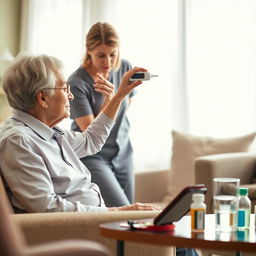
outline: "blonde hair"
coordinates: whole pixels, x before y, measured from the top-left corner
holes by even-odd
[[[85,57],[83,63],[85,68],[89,67],[91,63],[91,57],[88,53],[88,51],[92,51],[98,46],[102,44],[113,47],[119,47],[120,45],[119,37],[116,31],[113,26],[107,23],[104,23],[98,22],[91,27],[86,37],[86,50]],[[118,50],[117,62],[114,65],[114,69],[117,70],[120,66],[120,55]]]

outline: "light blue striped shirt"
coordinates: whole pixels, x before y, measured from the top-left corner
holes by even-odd
[[[102,113],[94,120],[87,130],[81,133],[72,131],[63,130],[57,127],[52,129],[37,119],[27,113],[17,110],[13,110],[13,115],[8,119],[0,130],[0,160],[1,174],[8,189],[11,193],[11,202],[13,206],[28,212],[69,212],[107,211],[98,186],[91,182],[91,175],[89,171],[78,158],[97,153],[102,148],[115,122]]]

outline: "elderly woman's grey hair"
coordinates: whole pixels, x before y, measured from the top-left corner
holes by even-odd
[[[42,91],[47,88],[54,88],[56,84],[57,80],[57,75],[62,71],[63,66],[60,60],[54,57],[45,55],[40,55],[38,56],[24,56],[17,59],[5,72],[3,78],[3,89],[7,98],[9,105],[13,108],[21,110],[26,112],[33,109],[37,102],[36,95],[37,97],[38,92]],[[54,90],[46,90],[45,93],[53,96]]]

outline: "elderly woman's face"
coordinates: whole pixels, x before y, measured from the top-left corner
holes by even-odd
[[[73,94],[70,91],[70,87],[66,82],[63,76],[64,75],[58,74],[57,79],[58,77],[57,82],[55,86],[55,88],[53,88],[54,92],[53,96],[49,97],[48,102],[47,116],[51,127],[58,123],[64,119],[70,116],[70,102],[73,98]]]

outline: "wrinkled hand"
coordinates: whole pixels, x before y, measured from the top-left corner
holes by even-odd
[[[118,207],[113,207],[107,209],[110,211],[160,211],[163,209],[159,206],[154,204],[145,203],[141,203],[137,202],[135,203],[130,205]]]
[[[99,93],[103,94],[104,98],[105,103],[106,102],[110,101],[114,94],[114,85],[106,79],[99,73],[96,74],[97,78],[97,79],[93,85],[95,89],[95,91],[99,92]]]
[[[124,73],[123,77],[117,92],[116,94],[123,98],[124,97],[130,93],[134,88],[143,83],[141,82],[143,81],[135,81],[133,82],[129,81],[130,77],[134,74],[138,72],[147,72],[147,70],[143,68],[137,67],[134,68]]]

